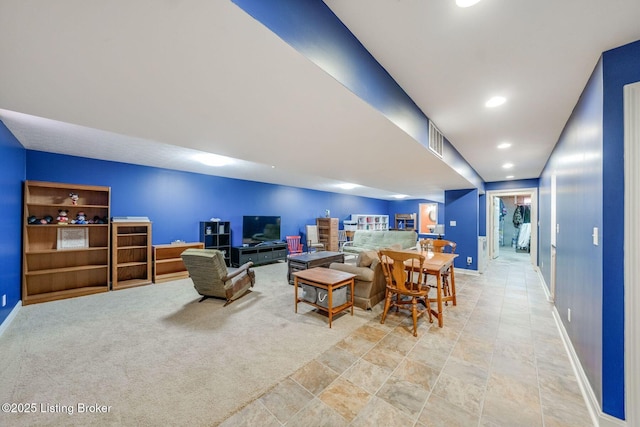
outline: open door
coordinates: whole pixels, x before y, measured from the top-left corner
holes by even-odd
[[[500,201],[499,197],[493,197],[492,232],[492,246],[491,257],[494,259],[499,257],[500,247]]]

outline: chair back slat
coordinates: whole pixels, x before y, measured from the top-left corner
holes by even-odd
[[[422,250],[435,252],[442,253],[455,253],[456,248],[457,244],[452,241],[441,239],[433,239],[429,238],[427,239],[423,239],[418,242]]]
[[[288,247],[289,254],[298,254],[302,253],[302,249],[301,238],[300,236],[286,236],[286,240]]]
[[[401,293],[409,293],[419,291],[423,281],[423,272],[422,265],[424,262],[425,258],[422,254],[415,252],[387,250],[380,250],[378,253],[381,263],[384,275],[387,282],[387,286],[396,287]]]

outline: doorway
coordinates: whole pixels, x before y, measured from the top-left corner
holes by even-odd
[[[515,190],[487,191],[486,196],[487,204],[486,208],[487,212],[486,218],[487,244],[489,251],[489,259],[495,259],[501,256],[508,256],[517,255],[528,256],[531,263],[537,267],[538,229],[538,191],[535,187]],[[520,227],[515,227],[514,223],[518,223],[517,218],[514,222],[514,212],[518,205],[523,206],[528,206],[527,217],[527,224],[528,234],[520,230],[524,222],[519,223]],[[500,201],[506,200],[514,207],[510,210],[508,206],[501,206]],[[524,252],[525,242],[528,242],[528,251]],[[501,232],[496,228],[500,227],[500,221],[503,227]]]

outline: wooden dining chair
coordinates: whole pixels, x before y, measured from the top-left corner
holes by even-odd
[[[422,239],[419,243],[422,250],[443,253],[455,253],[457,245],[455,242],[442,239]],[[455,296],[455,285],[453,282],[450,287],[449,275],[449,271],[445,271],[442,275],[443,296]],[[448,305],[447,301],[444,305]]]
[[[429,315],[429,321],[433,322],[431,311],[427,300],[430,287],[423,284],[423,264],[425,260],[425,256],[417,252],[386,250],[380,250],[378,253],[386,283],[386,294],[384,310],[381,319],[381,324],[384,324],[388,312],[391,307],[407,309],[411,310],[413,322],[413,335],[417,337],[417,319],[426,311]]]
[[[286,236],[286,240],[289,254],[289,256],[294,256],[303,252],[303,250],[301,242],[301,237],[299,236]]]

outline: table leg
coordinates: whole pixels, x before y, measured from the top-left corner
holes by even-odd
[[[296,276],[294,276],[294,301],[295,313],[297,313],[298,297],[298,277]]]
[[[439,327],[443,327],[443,312],[442,289],[442,274],[438,273],[437,276],[437,285],[436,289],[437,293],[437,313],[438,323]]]
[[[333,307],[332,295],[333,287],[332,285],[329,285],[327,290],[328,296],[328,307],[329,325],[330,329],[332,327]]]
[[[458,305],[457,304],[456,297],[455,278],[454,273],[454,267],[453,262],[450,267],[450,274],[449,272],[450,278],[450,289],[452,296],[452,301],[454,306]]]
[[[355,281],[353,277],[350,282],[351,294],[351,314],[353,317],[354,311],[354,283]]]

